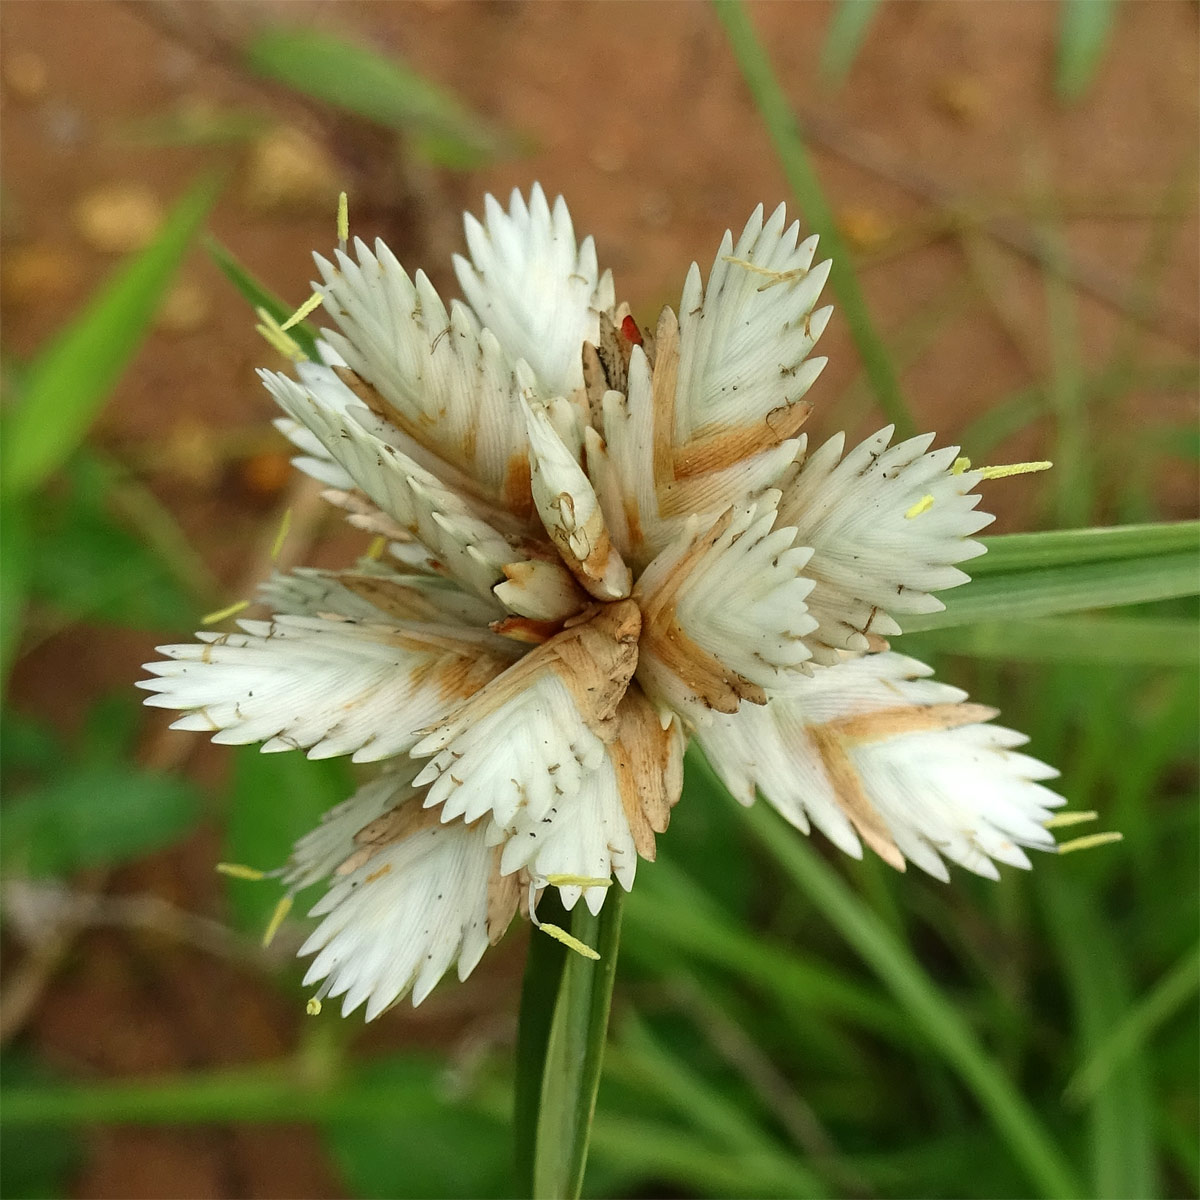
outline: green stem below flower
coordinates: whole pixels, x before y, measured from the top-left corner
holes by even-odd
[[[571,935],[600,953],[594,962],[559,942],[532,932],[519,1015],[514,1122],[518,1189],[536,1199],[571,1200],[580,1195],[603,1057],[620,934],[623,891],[614,885],[609,891],[599,915],[593,917],[582,900],[567,914],[553,889],[548,889],[539,902],[538,917],[570,931]]]

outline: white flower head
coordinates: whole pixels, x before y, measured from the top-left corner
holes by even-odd
[[[534,188],[504,209],[488,196],[483,221],[466,217],[467,257],[454,260],[465,299],[445,304],[422,271],[410,276],[381,241],[317,258],[317,292],[334,327],[323,334],[320,361],[299,362],[294,376],[262,371],[301,469],[321,480],[352,523],[386,539],[387,557],[342,570],[275,575],[261,593],[273,615],[192,644],[162,647],[145,686],[152,705],[185,710],[175,727],[211,731],[215,740],[382,764],[381,772],[300,841],[280,875],[291,890],[330,879],[302,954],[314,956],[306,979],[371,1018],[410,992],[417,1004],[453,964],[463,979],[539,889],[556,886],[564,904],[600,909],[612,880],[628,890],[680,797],[685,741],[694,733],[719,776],[745,804],[760,794],[802,831],[815,827],[856,857],[864,844],[900,870],[908,862],[946,879],[946,860],[993,877],[998,863],[1029,866],[1022,847],[1053,848],[1046,825],[1060,799],[1041,784],[1055,772],[1014,749],[1023,740],[916,662],[888,650],[896,615],[940,609],[935,593],[967,579],[957,565],[984,551],[971,537],[990,522],[973,491],[983,476],[924,436],[893,445],[887,429],[847,453],[840,435],[809,455],[802,428],[823,360],[811,355],[831,312],[817,305],[829,268],[783,211],[756,210],[738,239],[726,233],[705,282],[693,264],[677,312],[665,308],[653,329],[639,328],[599,268],[591,238],[578,242],[565,204]]]

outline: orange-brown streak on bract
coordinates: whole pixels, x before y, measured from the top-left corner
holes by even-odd
[[[410,670],[408,678],[414,690],[427,683],[435,683],[442,699],[463,699],[471,696],[509,667],[509,661],[497,654],[490,653],[475,642],[409,630],[392,632],[387,638],[388,642],[420,657]]]
[[[967,725],[987,722],[999,714],[997,709],[973,703],[949,703],[926,706],[900,706],[830,721],[825,727],[846,742],[869,743],[907,734],[950,730]]]
[[[678,678],[707,706],[718,712],[729,714],[737,712],[743,699],[758,705],[767,704],[767,696],[762,688],[726,666],[688,637],[672,616],[668,622],[658,622],[642,639],[643,657],[652,658]]]
[[[405,620],[437,622],[443,615],[426,594],[417,589],[401,584],[396,581],[375,575],[346,572],[338,575],[336,580],[349,590],[385,613],[399,620]]]
[[[527,522],[532,519],[535,509],[531,485],[531,469],[528,453],[524,450],[511,455],[506,466],[503,487],[502,503],[515,515]]]
[[[635,602],[627,600],[600,606],[592,618],[567,628],[518,660],[455,709],[447,721],[437,723],[444,729],[461,730],[488,716],[535,684],[545,672],[553,672],[569,691],[579,718],[601,739],[608,742],[615,732],[613,718],[620,699],[636,667],[641,616]]]
[[[503,619],[491,622],[488,627],[497,634],[525,644],[539,645],[547,641],[561,631],[562,623],[557,621],[541,621],[519,616],[508,616]]]
[[[570,691],[580,713],[589,727],[607,742],[615,735],[614,717],[636,668],[638,659],[638,643],[642,622],[641,612],[633,600],[623,600],[600,608],[593,619],[563,632],[550,642],[560,665],[559,674]]]
[[[725,666],[713,655],[696,644],[679,625],[674,613],[678,591],[703,556],[724,536],[733,520],[733,509],[729,508],[703,534],[697,536],[650,597],[639,597],[643,613],[642,649],[644,654],[652,656],[681,680],[707,705],[722,713],[736,713],[742,699],[761,705],[766,703],[766,695],[762,688]]]
[[[466,441],[458,445],[449,445],[443,440],[435,440],[430,435],[437,425],[417,424],[388,402],[375,387],[348,367],[334,367],[335,372],[357,397],[377,416],[407,437],[436,461],[426,465],[444,484],[480,505],[484,517],[495,516],[498,510],[511,512],[524,520],[528,519],[529,511],[522,513],[516,508],[508,509],[508,494],[499,495],[479,476],[474,457],[474,422],[470,425]]]
[[[653,474],[656,489],[665,487],[673,481],[675,426],[675,407],[679,362],[679,325],[674,313],[669,307],[663,309],[659,319],[656,337],[657,354],[652,377],[653,453]]]
[[[407,839],[439,823],[439,811],[425,809],[411,799],[403,802],[366,825],[354,835],[354,843],[358,848],[334,870],[334,874],[340,876],[350,874],[368,862],[386,847]]]
[[[500,941],[516,913],[523,890],[520,877],[525,872],[513,872],[506,876],[500,874],[499,867],[503,845],[495,846],[488,882],[486,926],[489,943],[494,945]]]
[[[816,750],[841,807],[867,845],[887,863],[902,872],[906,869],[906,860],[894,842],[882,817],[866,795],[859,775],[850,759],[839,733],[827,726],[811,726],[804,731]]]
[[[693,440],[675,450],[673,466],[675,479],[685,479],[697,475],[726,469],[795,437],[813,409],[810,402],[801,401],[774,409],[760,421],[748,427],[740,427],[708,437]]]
[[[638,854],[652,862],[656,855],[655,834],[664,832],[668,826],[671,810],[680,798],[682,787],[682,735],[676,722],[664,731],[656,711],[635,683],[628,690],[617,711],[618,735],[610,750],[617,777],[620,796]]]

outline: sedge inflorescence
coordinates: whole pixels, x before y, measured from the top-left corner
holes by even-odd
[[[418,1004],[452,964],[464,979],[519,912],[534,917],[542,888],[599,912],[612,879],[628,890],[681,795],[684,746],[694,737],[719,777],[745,805],[759,794],[805,834],[814,826],[849,855],[865,845],[900,870],[909,862],[944,880],[947,860],[994,878],[997,863],[1028,867],[1023,847],[1054,848],[1047,824],[1060,798],[1040,784],[1055,771],[1015,750],[1024,740],[916,661],[888,648],[902,615],[940,610],[935,594],[968,579],[957,564],[983,553],[977,486],[987,475],[926,435],[894,443],[888,428],[848,451],[840,434],[811,451],[802,428],[823,359],[811,355],[832,311],[817,304],[830,268],[783,210],[755,212],[736,241],[726,233],[706,280],[693,263],[677,307],[642,329],[598,266],[592,239],[577,241],[565,203],[534,189],[465,222],[469,254],[453,263],[464,299],[447,306],[421,271],[411,277],[381,241],[316,257],[320,305],[335,327],[321,333],[318,361],[296,357],[294,374],[261,371],[302,469],[326,484],[326,497],[387,547],[347,569],[279,572],[260,589],[270,617],[159,650],[147,703],[186,711],[175,727],[213,733],[213,740],[380,764],[374,775],[299,842],[279,874],[290,893],[329,879],[302,955],[314,955],[306,980],[372,1018],[410,991]]]

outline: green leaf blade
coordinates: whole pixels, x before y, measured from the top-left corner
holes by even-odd
[[[175,272],[216,199],[220,185],[219,178],[208,175],[195,184],[176,205],[154,242],[124,265],[69,325],[39,354],[27,372],[23,394],[3,424],[4,490],[10,494],[28,494],[64,463],[80,443],[141,342]]]
[[[1111,40],[1117,9],[1116,0],[1060,0],[1057,57],[1056,91],[1061,98],[1068,101],[1077,100],[1085,93],[1092,82]]]
[[[63,876],[81,868],[118,865],[172,844],[192,828],[200,816],[200,799],[194,786],[185,780],[120,765],[74,766],[69,773],[5,805],[0,814],[5,870],[25,872],[37,876]]]
[[[265,309],[275,321],[282,325],[291,318],[294,310],[247,271],[231,252],[213,237],[205,239],[205,249],[215,264],[254,310]],[[289,327],[287,333],[311,361],[320,361],[315,334],[311,326],[302,321]]]
[[[822,48],[820,62],[821,75],[834,86],[844,81],[854,62],[879,7],[879,0],[840,0],[834,10]]]
[[[469,110],[459,99],[394,58],[385,57],[368,48],[316,30],[278,26],[259,33],[245,50],[245,61],[252,71],[322,102],[398,132],[417,135],[427,156],[447,167],[475,167],[513,149],[511,139]]]
[[[812,162],[792,108],[774,73],[768,57],[740,0],[714,0],[714,7],[786,175],[788,183],[810,228],[820,236],[823,249],[834,260],[830,280],[878,403],[902,439],[916,432],[893,362],[876,329]]]
[[[523,989],[518,1048],[518,1076],[515,1121],[519,1189],[535,1198],[577,1198],[581,1192],[605,1047],[620,935],[623,892],[613,885],[599,914],[593,916],[581,899],[569,917],[569,933],[601,955],[594,961],[553,942],[549,949],[535,944],[540,935],[535,931]],[[567,927],[568,920],[554,895],[544,895],[539,905],[539,919]]]

